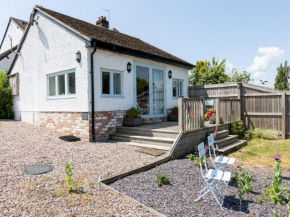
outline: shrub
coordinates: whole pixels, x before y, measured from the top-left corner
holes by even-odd
[[[14,114],[12,104],[12,93],[9,83],[8,77],[6,72],[2,71],[3,72],[0,72],[0,110],[0,119],[10,119],[14,118]]]
[[[253,132],[252,130],[252,138],[256,138],[270,140],[278,140],[279,138],[279,133],[276,131],[268,129],[260,129],[256,128]]]
[[[166,175],[162,174],[157,174],[156,177],[157,175],[157,179],[156,184],[159,186],[166,185],[170,184],[170,180],[169,179]]]
[[[138,111],[135,107],[131,107],[131,108],[127,110],[126,115],[127,118],[137,118],[139,115]]]
[[[177,108],[176,106],[172,108],[171,113],[171,114],[178,115],[178,106]]]
[[[231,124],[231,133],[235,135],[238,135],[239,137],[243,136],[244,129],[243,128],[243,122],[241,121],[236,121],[232,123]]]
[[[250,130],[248,130],[244,132],[244,139],[248,140],[252,139],[253,135],[252,131]]]
[[[195,158],[196,157],[192,154],[188,154],[186,157],[187,159],[193,161]]]
[[[248,172],[243,173],[242,167],[239,163],[237,166],[237,170],[235,179],[237,183],[238,189],[238,194],[239,198],[242,202],[243,198],[243,196],[245,193],[248,194],[252,191],[252,180],[253,182],[252,174]]]

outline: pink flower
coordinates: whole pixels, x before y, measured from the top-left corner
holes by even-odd
[[[205,152],[208,152],[208,148],[206,146],[205,148]]]
[[[241,165],[239,164],[237,164],[237,168],[240,168]]]
[[[142,104],[142,101],[139,101],[139,104]]]
[[[214,137],[216,137],[218,132],[218,131],[217,127],[214,133]]]
[[[275,155],[274,158],[274,160],[278,161],[282,158],[278,155]]]

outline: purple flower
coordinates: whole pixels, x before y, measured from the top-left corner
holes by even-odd
[[[239,169],[241,165],[239,164],[237,164],[237,168]]]
[[[208,152],[208,148],[206,146],[205,148],[205,152]]]
[[[278,155],[275,155],[274,158],[274,160],[278,161],[282,158]]]
[[[214,137],[216,137],[218,132],[218,131],[217,127],[214,133]]]
[[[237,151],[240,153],[243,151],[241,150]]]

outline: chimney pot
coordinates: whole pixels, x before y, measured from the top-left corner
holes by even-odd
[[[106,19],[106,17],[102,16],[100,16],[97,21],[96,24],[96,25],[101,27],[106,28],[108,29],[109,27],[109,23]]]

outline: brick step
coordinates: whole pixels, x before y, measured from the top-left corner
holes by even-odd
[[[175,138],[177,137],[179,133],[174,131],[168,131],[156,129],[145,129],[133,127],[117,127],[116,129],[116,133],[119,134],[126,134],[143,136],[154,137],[160,137],[171,138]]]
[[[229,136],[216,140],[215,139],[216,148],[219,149],[224,147],[237,141],[238,141],[238,136],[236,135],[227,135]]]
[[[116,134],[111,134],[111,138],[112,140],[121,141],[132,142],[136,143],[140,143],[151,144],[161,146],[166,146],[171,148],[175,140],[175,138],[157,137],[142,136],[138,135],[124,134],[114,133]]]
[[[128,142],[130,143],[127,143],[128,145],[140,147],[149,148],[160,150],[168,151],[172,148],[171,147],[165,146],[154,145],[152,144],[138,143]]]
[[[239,140],[235,142],[224,147],[220,149],[218,149],[218,152],[223,154],[227,154],[238,149],[243,146],[246,145],[247,141],[248,140]]]

